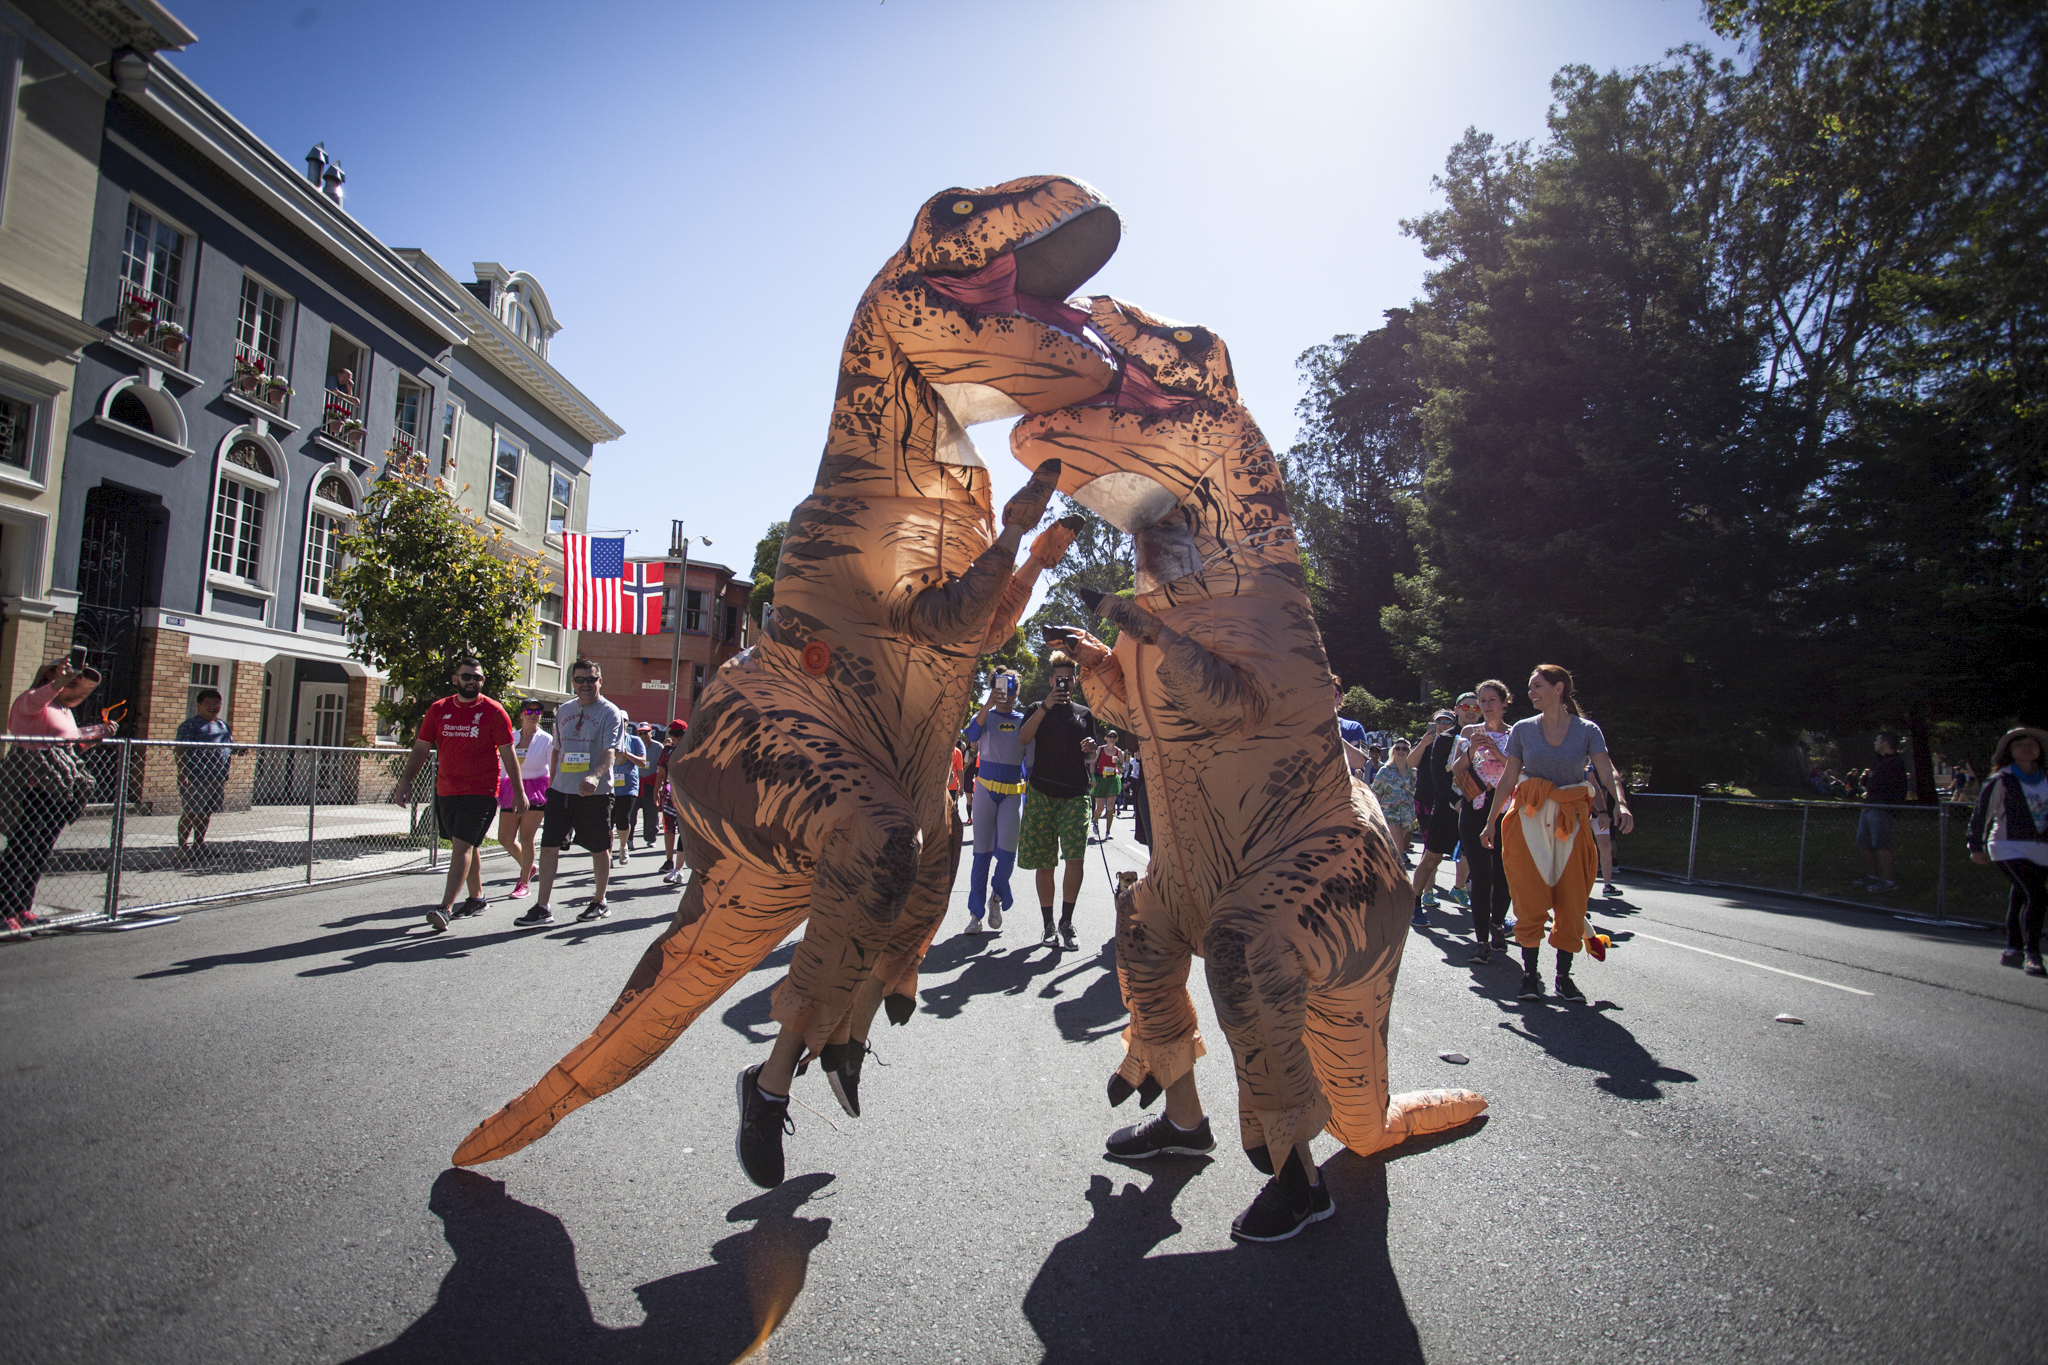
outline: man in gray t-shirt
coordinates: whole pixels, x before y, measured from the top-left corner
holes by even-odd
[[[602,697],[602,668],[593,661],[578,658],[571,669],[576,699],[562,704],[556,710],[548,796],[544,807],[534,908],[514,921],[519,927],[536,927],[554,923],[550,899],[561,851],[572,842],[590,853],[593,860],[594,884],[592,900],[578,918],[585,921],[606,918],[610,912],[606,899],[612,835],[610,777],[623,745],[627,721],[624,711]]]

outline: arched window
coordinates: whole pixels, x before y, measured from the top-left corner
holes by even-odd
[[[163,389],[151,387],[140,378],[131,376],[115,382],[101,399],[98,416],[104,423],[185,453],[187,430],[183,412],[174,398]]]
[[[115,394],[110,403],[108,414],[111,419],[152,435],[156,434],[154,422],[147,407],[131,388]]]
[[[209,560],[210,570],[245,585],[260,588],[264,585],[269,521],[274,500],[280,488],[276,465],[269,450],[254,439],[234,439],[223,456],[219,467]]]
[[[307,522],[307,540],[301,588],[304,595],[326,602],[330,597],[334,576],[342,566],[341,538],[347,534],[358,501],[354,490],[337,473],[328,473],[316,481]]]

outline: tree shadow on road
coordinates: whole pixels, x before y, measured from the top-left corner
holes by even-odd
[[[1149,1164],[1150,1185],[1125,1184],[1119,1193],[1102,1174],[1091,1177],[1087,1197],[1095,1212],[1088,1226],[1056,1245],[1025,1295],[1023,1311],[1045,1347],[1045,1365],[1075,1365],[1079,1362],[1277,1360],[1418,1363],[1425,1359],[1389,1254],[1386,1163],[1470,1134],[1476,1124],[1366,1159],[1342,1150],[1321,1167],[1339,1212],[1285,1243],[1182,1254],[1151,1254],[1182,1227],[1171,1211],[1174,1198],[1198,1175],[1243,1165],[1166,1157]],[[1258,1185],[1247,1179],[1244,1192],[1248,1204]]]
[[[509,1197],[502,1182],[453,1167],[436,1179],[428,1207],[441,1217],[456,1263],[444,1278],[434,1305],[392,1342],[355,1358],[362,1365],[446,1365],[467,1362],[583,1362],[624,1365],[630,1362],[730,1362],[769,1336],[805,1287],[811,1253],[829,1237],[830,1219],[795,1216],[833,1177],[823,1172],[800,1176],[729,1211],[727,1221],[756,1224],[712,1246],[713,1264],[641,1285],[636,1290],[647,1316],[638,1327],[609,1328],[595,1322],[578,1276],[573,1242],[558,1217]]]

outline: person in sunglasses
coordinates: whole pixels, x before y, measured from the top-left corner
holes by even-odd
[[[414,779],[432,749],[437,756],[434,808],[440,836],[451,842],[451,857],[440,905],[425,916],[436,934],[446,930],[452,920],[481,914],[487,903],[482,895],[480,850],[498,813],[500,772],[514,784],[512,810],[522,816],[528,804],[521,778],[511,719],[499,702],[483,694],[485,676],[479,660],[473,655],[459,656],[451,673],[456,691],[428,705],[392,799],[403,804],[410,796]],[[469,897],[457,907],[455,898],[467,880]]]
[[[577,920],[586,922],[607,917],[610,911],[606,896],[611,859],[612,825],[611,776],[625,743],[627,720],[624,711],[602,696],[602,669],[595,661],[579,658],[570,667],[575,699],[557,706],[551,780],[541,835],[535,905],[513,923],[522,929],[554,924],[550,901],[562,852],[572,843],[592,855],[593,895]]]

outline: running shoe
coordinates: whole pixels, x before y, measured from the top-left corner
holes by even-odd
[[[1163,1112],[1138,1123],[1118,1129],[1106,1141],[1106,1155],[1125,1160],[1142,1160],[1161,1155],[1205,1155],[1215,1150],[1216,1145],[1206,1114],[1193,1129],[1182,1129],[1170,1121]]]
[[[1325,1184],[1309,1185],[1306,1174],[1301,1171],[1299,1157],[1292,1155],[1280,1173],[1269,1179],[1255,1200],[1232,1224],[1231,1237],[1238,1242],[1271,1243],[1289,1239],[1307,1225],[1330,1217],[1336,1210]]]
[[[2009,948],[2001,953],[2001,964],[2008,967],[2021,967],[2024,960],[2023,950],[2018,948]]]
[[[488,901],[481,897],[472,897],[464,900],[450,912],[450,919],[470,918],[480,915],[487,909]]]
[[[1624,891],[1611,881],[1604,885],[1603,895],[1607,897],[1620,897],[1624,895]]]
[[[995,932],[1000,931],[1003,925],[1003,914],[1002,907],[998,904],[992,903],[987,907],[986,926],[989,932]]]
[[[450,921],[450,911],[443,909],[437,908],[428,912],[426,916],[427,922],[435,933],[445,932],[448,928]]]
[[[1492,951],[1488,944],[1482,942],[1467,960],[1472,965],[1488,965],[1492,960]]]
[[[675,864],[673,859],[666,859],[659,869],[660,873],[665,877],[675,871]]]
[[[1078,944],[1071,920],[1064,920],[1058,925],[1058,930],[1061,948],[1068,951],[1077,950]]]
[[[600,900],[594,900],[577,916],[578,922],[589,922],[609,917],[611,909],[607,902]]]
[[[1420,908],[1426,910],[1438,907],[1438,897],[1434,888],[1432,888],[1423,892],[1420,899]]]
[[[1546,994],[1541,975],[1535,971],[1528,971],[1523,975],[1518,998],[1525,1000],[1542,1000]]]
[[[2048,965],[2044,965],[2043,959],[2037,951],[2027,956],[2026,963],[2024,970],[2026,975],[2037,976],[2048,975]]]
[[[665,884],[674,886],[684,884],[685,876],[681,870],[675,869],[664,873],[661,879]]]
[[[531,888],[528,880],[522,879],[517,881],[510,897],[512,899],[522,899],[530,894]]]
[[[550,907],[544,904],[537,904],[525,914],[516,918],[513,922],[516,927],[526,928],[546,926],[555,923]]]
[[[1052,946],[1058,946],[1057,930],[1051,914],[1048,910],[1044,915],[1043,930],[1041,944]]]
[[[783,1136],[795,1132],[788,1097],[773,1101],[764,1094],[758,1082],[761,1064],[740,1071],[737,1082],[739,1120],[736,1141],[736,1154],[744,1172],[759,1188],[772,1189],[782,1183],[784,1176]]]
[[[1442,894],[1450,899],[1455,903],[1463,907],[1469,908],[1471,904],[1471,897],[1467,890],[1455,887]]]
[[[1581,1001],[1585,999],[1585,994],[1568,972],[1561,972],[1555,976],[1555,990],[1557,995],[1568,1000]]]
[[[978,916],[972,916],[969,921],[964,931],[967,935],[980,935],[985,933],[984,920]]]
[[[1419,929],[1425,929],[1430,927],[1430,921],[1426,912],[1419,904],[1413,912],[1411,918],[1412,926]]]

